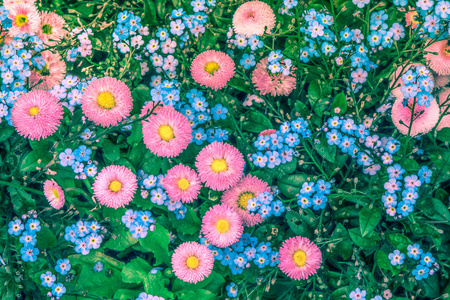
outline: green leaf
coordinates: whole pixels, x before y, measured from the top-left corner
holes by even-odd
[[[435,220],[444,221],[450,222],[450,214],[449,210],[444,203],[442,203],[439,199],[433,198],[430,198],[426,199],[424,204],[425,208],[424,209],[424,213],[430,218]]]
[[[157,17],[156,8],[155,4],[153,0],[143,0],[144,4],[144,21],[149,25],[153,25],[157,24]]]
[[[146,292],[147,293],[156,296],[162,297],[166,299],[172,298],[173,294],[164,286],[170,282],[167,278],[163,278],[161,272],[156,272],[158,273],[154,274],[149,273],[146,277],[146,278],[144,282],[144,288]]]
[[[176,230],[184,234],[191,235],[199,232],[201,225],[201,221],[197,214],[191,207],[187,207],[187,211],[184,219],[178,220],[176,219],[175,214],[169,214],[169,220],[173,223]]]
[[[339,114],[341,115],[345,114],[345,113],[347,109],[347,100],[345,94],[342,92],[335,97],[332,103],[331,110],[332,108],[332,113],[334,113],[336,107],[337,109],[337,106],[340,110]]]
[[[380,250],[377,250],[375,254],[375,260],[380,268],[383,269],[392,271],[392,265],[390,262],[388,255],[384,252]]]
[[[332,163],[336,162],[336,148],[338,148],[334,146],[330,146],[327,142],[325,135],[323,135],[322,139],[321,137],[321,142],[315,145],[314,147],[318,154],[320,154],[323,158]]]
[[[354,228],[349,230],[349,234],[353,242],[358,246],[362,248],[367,249],[372,247],[376,245],[380,240],[379,236],[378,234],[374,232],[370,235],[363,237],[359,228]]]
[[[298,112],[303,117],[304,117],[308,116],[309,112],[309,110],[306,105],[299,100],[297,100],[294,107],[294,110]]]
[[[116,299],[121,300],[125,300],[134,299],[138,297],[138,295],[142,292],[139,290],[121,289],[120,289],[116,291],[113,298]]]
[[[120,271],[122,270],[125,264],[124,263],[97,250],[98,251],[90,251],[89,255],[75,254],[71,255],[68,257],[72,266],[73,267],[85,265],[94,266],[97,261],[101,261],[104,265],[104,268],[112,268],[116,269]]]
[[[180,299],[189,300],[199,300],[197,299],[207,300],[216,298],[216,295],[207,290],[199,289],[201,290],[190,291],[186,294],[183,294],[180,298]]]
[[[310,181],[314,181],[318,178],[302,173],[298,173],[300,174],[295,174],[287,176],[284,177],[278,180],[278,186],[280,190],[286,197],[290,198],[294,198],[299,193],[304,182]]]
[[[275,167],[274,171],[277,177],[277,178],[281,178],[284,176],[286,176],[292,174],[296,169],[298,161],[297,160],[294,156],[293,159],[291,161],[284,164],[278,165],[280,166]]]
[[[121,272],[123,282],[132,283],[140,283],[145,281],[149,272],[150,272],[152,268],[151,267],[148,262],[139,257],[138,257],[134,259],[129,263],[125,265]]]
[[[120,157],[120,148],[119,146],[114,144],[109,140],[105,140],[103,143],[103,148],[102,146],[103,152],[103,156],[109,160],[111,162],[117,161]]]
[[[104,267],[104,270],[98,273],[94,273],[93,268],[94,264],[90,265],[84,265],[80,274],[77,276],[78,280],[76,283],[77,290],[101,297],[111,298],[114,294],[121,286],[120,271],[116,269],[108,269]],[[107,275],[107,270],[110,270]]]
[[[320,85],[319,85],[318,81],[314,81],[309,85],[308,90],[308,97],[311,104],[313,106],[320,97],[321,93]]]
[[[405,253],[407,253],[407,246],[412,244],[412,243],[409,238],[402,234],[398,233],[392,233],[394,234],[390,234],[386,235],[386,238],[396,250],[400,250],[400,252]]]
[[[252,132],[259,133],[264,130],[273,128],[272,124],[268,118],[262,113],[258,111],[251,111],[248,115],[248,121],[243,122],[243,129],[248,130],[246,131]]]
[[[353,247],[349,234],[346,228],[340,223],[338,223],[338,224],[332,235],[332,239],[341,239],[341,241],[339,241],[335,242],[336,246],[336,248],[332,250],[335,254],[336,253],[341,256],[344,260],[348,260],[351,256]]]
[[[381,212],[379,208],[378,207],[374,207],[371,205],[366,205],[361,210],[359,219],[360,223],[361,236],[364,237],[368,235],[373,232],[373,231],[378,224],[381,219]]]
[[[416,236],[421,237],[425,236],[429,236],[432,240],[437,249],[439,250],[440,246],[441,246],[442,240],[441,234],[437,228],[432,225],[428,223],[423,223],[416,222],[416,223],[411,225],[412,233]]]
[[[286,220],[289,226],[293,232],[297,235],[307,237],[312,237],[314,230],[313,226],[310,226],[314,223],[315,217],[315,216],[312,212],[309,216],[305,215],[307,214],[308,210],[303,210],[303,211],[302,215],[296,212],[292,211],[288,211],[286,214]]]
[[[133,100],[133,108],[131,112],[131,114],[139,114],[145,102],[151,100],[151,95],[150,88],[144,84],[140,84],[140,85],[133,89],[131,93]]]
[[[140,145],[139,143],[141,142],[143,138],[142,126],[140,123],[136,123],[132,125],[131,133],[129,137],[127,139],[127,143],[131,146],[135,146]],[[137,149],[137,147],[133,147],[132,150]],[[145,145],[142,145],[144,149],[145,149]],[[143,154],[142,152],[144,151],[140,150],[141,154]],[[130,160],[132,161],[131,157]]]
[[[37,234],[36,236],[37,242],[37,244],[40,249],[49,249],[55,246],[56,246],[56,240],[55,236],[51,230],[47,227],[42,224],[41,229]]]
[[[4,142],[4,141],[8,140],[15,131],[14,127],[8,125],[7,122],[2,122],[0,125],[0,143]]]
[[[119,225],[114,227],[114,235],[111,237],[109,239],[104,245],[104,247],[110,249],[118,251],[122,251],[129,247],[130,246],[135,244],[139,241],[138,240],[132,237],[131,233],[126,229],[124,227],[122,224]]]
[[[439,132],[438,130],[436,138],[444,142],[449,142],[450,140],[450,128],[448,127],[444,127],[446,128],[442,128]]]
[[[436,165],[436,167],[440,170],[436,173],[440,175],[439,176],[438,180],[440,181],[444,181],[450,178],[450,151],[444,149],[440,149],[438,150],[431,150],[430,153],[430,157],[431,161]]]
[[[252,94],[252,90],[249,89],[248,85],[245,80],[238,78],[234,77],[226,84],[236,89],[244,92],[250,94]]]
[[[169,236],[169,231],[162,226],[157,223],[154,231],[149,231],[146,237],[139,239],[141,246],[148,251],[153,252],[156,260],[156,266],[163,262],[170,266],[170,258],[168,254]]]
[[[36,167],[42,168],[46,166],[52,159],[53,157],[52,153],[48,152],[47,149],[41,149],[37,150],[34,150],[27,154],[21,164],[21,169],[23,172],[27,172],[36,171]]]

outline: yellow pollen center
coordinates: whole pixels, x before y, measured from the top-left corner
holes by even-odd
[[[109,188],[111,191],[116,192],[120,191],[122,186],[121,182],[120,182],[116,180],[115,180],[110,183]]]
[[[205,67],[205,71],[210,74],[212,75],[217,71],[218,71],[220,67],[219,66],[217,63],[212,61],[213,62],[208,62]]]
[[[53,194],[55,197],[55,198],[59,199],[59,194],[57,190],[55,189],[53,189]]]
[[[39,108],[36,106],[31,108],[30,107],[29,112],[30,116],[36,116],[39,112]]]
[[[211,168],[213,172],[217,173],[224,172],[228,170],[227,163],[225,159],[214,159],[212,163],[211,164]]]
[[[301,267],[305,266],[307,257],[305,252],[302,250],[298,250],[294,252],[293,256],[294,262],[298,265],[296,266]]]
[[[21,27],[28,23],[28,17],[24,15],[20,14],[16,16],[15,21],[16,26]]]
[[[172,139],[174,138],[174,133],[172,127],[168,125],[163,125],[159,127],[158,132],[162,140],[168,142]]]
[[[251,192],[245,192],[240,195],[238,200],[238,204],[242,209],[247,210],[247,204],[248,200],[255,197],[255,195]]]
[[[189,188],[190,184],[188,180],[184,178],[181,178],[177,183],[179,188],[183,191],[187,190]]]
[[[114,107],[115,105],[115,99],[113,95],[109,92],[102,92],[98,95],[97,99],[97,103],[101,108],[106,109],[110,109]]]
[[[216,228],[219,233],[227,233],[229,230],[229,223],[228,221],[224,219],[220,219],[216,224]]]
[[[198,258],[194,256],[190,256],[186,261],[187,266],[191,269],[194,269],[198,267],[199,263]]]

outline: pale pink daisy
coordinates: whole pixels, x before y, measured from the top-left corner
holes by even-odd
[[[221,142],[214,142],[202,149],[198,155],[197,154],[195,165],[199,174],[201,181],[205,182],[205,186],[217,191],[222,191],[227,189],[231,186],[238,182],[242,175],[245,163],[242,154],[232,145]]]
[[[45,45],[52,46],[56,46],[68,31],[64,28],[66,24],[64,19],[58,15],[52,12],[40,12],[40,16],[41,22],[39,27],[39,31],[37,33],[38,37],[43,41]]]
[[[231,57],[225,53],[213,50],[208,50],[198,55],[193,61],[190,68],[193,79],[201,85],[212,89],[216,91],[225,87],[227,83],[235,74],[235,64]]]
[[[56,209],[61,209],[63,206],[65,202],[65,198],[64,193],[61,187],[52,179],[53,180],[46,180],[44,183],[44,194],[50,205],[51,206]]]
[[[450,88],[445,88],[439,95],[438,97],[440,106],[440,109],[441,119],[436,129],[438,131],[446,127],[450,127]]]
[[[440,87],[444,87],[450,83],[450,76],[448,75],[438,75],[436,76],[435,77],[435,82],[436,86]]]
[[[3,0],[3,5],[9,10],[10,7],[17,4],[21,3],[29,5],[34,5],[36,1],[37,0],[5,0],[4,2]]]
[[[20,3],[16,3],[9,6],[8,9],[9,13],[8,17],[12,20],[12,27],[8,29],[9,31],[8,33],[10,37],[14,37],[20,33],[27,33],[31,35],[35,34],[39,30],[40,18],[39,14],[36,7],[32,4]]]
[[[243,231],[242,219],[235,210],[225,204],[211,206],[208,212],[206,212],[202,220],[202,232],[206,238],[212,245],[223,248],[231,245],[237,242],[242,235]]]
[[[257,197],[261,193],[270,191],[268,184],[255,176],[249,174],[240,181],[230,189],[224,192],[220,201],[237,211],[240,216],[243,220],[245,226],[252,227],[264,221],[260,214],[255,214],[253,215],[248,212],[247,207],[248,200]]]
[[[184,203],[192,203],[197,197],[200,191],[201,187],[201,183],[195,171],[189,167],[182,164],[178,164],[167,171],[167,173],[164,179],[164,183],[163,185],[169,197],[170,198],[177,201],[181,201]]]
[[[104,77],[93,81],[88,85],[82,97],[82,109],[87,118],[96,124],[104,127],[115,126],[120,122],[130,115],[133,105],[133,101],[130,90],[126,84],[121,81],[111,77]]]
[[[173,253],[171,261],[173,271],[176,277],[186,282],[195,283],[202,281],[210,275],[214,265],[214,257],[211,251],[204,245],[194,242],[185,242],[178,246]]]
[[[12,122],[17,131],[20,135],[33,140],[40,140],[41,138],[45,138],[53,134],[58,128],[63,115],[63,107],[57,98],[48,92],[40,90],[33,90],[19,97],[13,106],[11,117]]]
[[[243,4],[238,8],[234,14],[232,24],[233,22],[234,31],[238,34],[244,34],[248,38],[254,34],[260,36],[265,33],[270,33],[274,27],[276,22],[275,15],[273,11],[269,5],[263,2],[259,1],[250,1]]]
[[[95,198],[99,201],[101,205],[114,208],[115,209],[123,207],[133,200],[134,193],[137,189],[137,179],[134,173],[129,169],[124,166],[111,165],[102,169],[100,173],[97,176],[93,185],[93,190]]]
[[[447,40],[441,40],[443,41],[438,41],[434,43],[427,47],[424,51],[429,52],[423,56],[427,61],[431,69],[439,75],[450,75],[450,47]]]
[[[280,73],[271,74],[267,69],[267,65],[268,59],[264,58],[257,64],[252,74],[252,81],[259,92],[263,95],[269,94],[273,96],[287,96],[295,89],[296,85],[295,67],[291,67],[291,73],[287,76]]]
[[[405,108],[403,105],[403,97],[398,97],[395,101],[392,108],[391,113],[392,120],[397,129],[403,134],[407,136],[409,131],[411,136],[415,136],[426,133],[432,130],[438,121],[439,117],[439,106],[436,101],[431,101],[430,106],[428,107],[418,105],[416,100],[412,97],[408,99],[408,104]],[[414,115],[412,125],[411,122],[412,114]],[[411,123],[411,131],[409,129]],[[415,106],[414,101],[416,101]]]
[[[170,106],[166,106],[157,110],[156,114],[151,115],[142,123],[143,137],[144,142],[147,148],[154,154],[161,157],[177,157],[181,152],[187,148],[192,138],[192,130],[188,119],[182,114]]]
[[[30,87],[45,90],[51,89],[55,85],[61,83],[65,76],[66,70],[66,66],[64,61],[58,53],[54,53],[48,50],[39,53],[46,64],[40,69],[36,68],[32,70],[29,78],[30,82]]]
[[[312,242],[308,238],[297,236],[284,241],[279,251],[279,260],[280,262],[278,266],[282,272],[286,274],[289,277],[295,280],[305,280],[316,273],[322,262],[322,254],[319,248]]]

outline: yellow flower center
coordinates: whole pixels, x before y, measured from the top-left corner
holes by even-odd
[[[227,233],[229,230],[229,223],[228,221],[224,219],[220,219],[216,224],[216,228],[218,232],[223,233]]]
[[[21,27],[28,23],[28,17],[24,15],[20,14],[16,16],[15,21],[16,26]]]
[[[450,46],[448,46],[444,48],[444,51],[445,55],[450,56]]]
[[[36,106],[31,108],[30,107],[29,112],[30,116],[36,116],[39,112],[39,108]]]
[[[255,195],[251,192],[245,192],[240,195],[238,200],[238,204],[242,209],[247,210],[247,204],[248,200],[255,197]]]
[[[211,168],[213,172],[217,173],[224,172],[228,170],[227,163],[225,159],[214,159],[211,165]]]
[[[210,74],[212,75],[217,71],[218,71],[220,67],[219,66],[217,63],[212,61],[213,62],[208,62],[205,67],[205,71]]]
[[[114,107],[115,105],[115,99],[111,92],[102,92],[98,95],[97,100],[97,102],[100,107],[104,109],[110,109]]]
[[[53,194],[55,198],[59,199],[59,194],[57,190],[55,189],[53,189]]]
[[[168,125],[163,125],[159,127],[158,132],[162,140],[168,142],[172,139],[174,138],[174,133],[172,127]]]
[[[177,183],[179,188],[183,191],[187,190],[189,188],[190,184],[188,180],[184,178],[181,178]]]
[[[116,180],[115,180],[110,183],[109,188],[111,191],[116,192],[120,191],[122,186],[121,182],[120,182]]]
[[[194,269],[198,267],[199,263],[198,258],[194,256],[190,256],[186,261],[187,266],[191,269]]]
[[[296,266],[301,267],[305,266],[307,257],[305,252],[302,250],[298,250],[294,252],[293,256],[294,262],[298,265]]]

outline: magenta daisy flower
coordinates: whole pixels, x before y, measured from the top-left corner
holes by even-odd
[[[281,271],[291,278],[297,280],[305,280],[316,273],[322,262],[322,254],[319,248],[312,242],[308,238],[297,236],[284,241],[279,251],[279,267]]]
[[[134,194],[138,186],[137,183],[137,179],[134,173],[129,169],[124,166],[111,165],[102,169],[102,170],[97,176],[93,185],[93,190],[95,198],[104,206],[115,208],[123,207],[133,200]]]
[[[64,193],[61,187],[53,180],[46,180],[44,183],[44,194],[50,205],[51,206],[56,209],[61,209],[63,206],[65,202],[65,198]]]
[[[434,43],[427,47],[424,51],[429,52],[423,56],[428,61],[429,67],[439,75],[450,75],[450,47],[447,40],[441,40],[443,41],[438,41]]]
[[[271,191],[267,183],[261,180],[255,176],[249,174],[240,181],[230,189],[224,192],[221,199],[221,202],[227,205],[235,210],[239,214],[243,221],[245,226],[251,227],[264,221],[260,214],[251,215],[247,209],[247,202],[251,199],[257,197],[261,193]]]
[[[227,247],[237,242],[243,233],[243,227],[241,218],[237,212],[225,204],[211,206],[208,212],[206,212],[202,220],[202,231],[207,240],[213,245],[222,248]]]
[[[40,15],[41,22],[37,34],[39,38],[43,41],[45,45],[52,46],[56,46],[68,31],[64,28],[65,24],[65,20],[58,15],[52,12],[41,12]]]
[[[214,257],[211,251],[204,245],[194,242],[185,242],[177,247],[173,253],[171,261],[174,274],[180,279],[186,282],[195,283],[202,281],[211,274],[214,263]]]
[[[19,97],[12,107],[11,118],[12,122],[17,131],[22,136],[34,140],[40,140],[41,138],[45,138],[53,134],[58,128],[63,115],[63,107],[57,98],[48,92],[39,90],[33,90]]]
[[[407,106],[403,106],[403,97],[398,97],[395,101],[392,107],[391,114],[392,120],[397,129],[403,134],[407,135],[409,131],[411,136],[415,136],[426,133],[432,130],[438,121],[440,112],[437,101],[432,101],[429,107],[418,105],[417,101],[413,97],[409,98]],[[413,116],[413,122],[410,121]],[[411,130],[409,130],[410,124],[411,124]],[[414,105],[414,101],[417,103]]]
[[[245,163],[242,154],[234,146],[221,142],[214,142],[202,149],[198,155],[197,154],[195,165],[199,174],[201,181],[205,182],[205,186],[217,191],[223,191],[238,182],[242,175]]]
[[[177,201],[181,201],[184,203],[192,203],[197,197],[200,191],[201,187],[201,183],[195,171],[187,166],[181,165],[183,164],[178,164],[167,171],[164,181],[163,185],[169,197],[170,198]]]
[[[145,121],[144,119],[142,128],[143,132],[143,139],[146,146],[153,154],[162,157],[176,157],[188,146],[192,138],[192,130],[188,119],[182,114],[170,106],[166,106],[157,110],[157,114],[150,115]]]
[[[250,1],[243,4],[238,8],[234,14],[232,24],[233,22],[234,31],[238,34],[244,34],[248,38],[254,34],[260,36],[265,33],[270,33],[274,27],[276,22],[275,15],[273,11],[269,5],[263,2],[259,1]]]
[[[39,53],[46,64],[40,69],[36,68],[32,70],[29,78],[30,82],[30,87],[33,87],[37,89],[47,90],[53,88],[54,85],[61,83],[65,76],[66,70],[66,66],[64,61],[58,53],[54,53],[48,50]]]
[[[227,83],[235,74],[235,64],[231,57],[225,53],[213,50],[208,50],[198,55],[193,61],[191,65],[191,74],[194,80],[201,85],[212,89],[216,91],[225,87]]]
[[[130,115],[133,105],[133,101],[130,90],[126,84],[119,80],[109,77],[104,77],[93,81],[88,85],[82,97],[82,109],[87,118],[96,124],[104,127],[115,126],[120,122]]]
[[[295,67],[291,67],[291,73],[288,75],[284,75],[281,73],[269,74],[267,67],[268,58],[264,58],[257,64],[252,74],[252,81],[259,92],[263,95],[269,94],[273,96],[287,96],[295,89],[296,85]]]
[[[12,27],[10,28],[8,33],[10,37],[14,37],[20,33],[27,33],[31,35],[35,34],[38,31],[40,22],[40,17],[38,12],[36,6],[31,4],[21,3],[16,3],[9,6],[8,9],[9,13],[8,17],[12,20]]]

